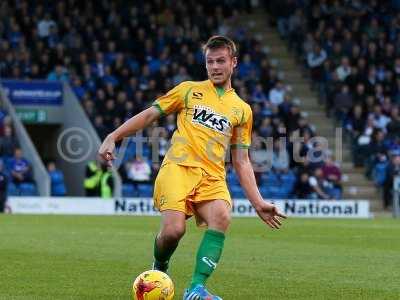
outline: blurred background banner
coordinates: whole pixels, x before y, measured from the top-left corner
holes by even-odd
[[[62,95],[63,97],[62,88],[62,83],[57,81],[47,81],[37,80],[33,81],[11,80],[2,80],[1,83],[4,89],[6,94],[14,105],[62,105]]]
[[[400,218],[400,176],[396,176],[393,183],[393,216],[397,218]]]
[[[112,199],[77,197],[9,197],[8,204],[9,213],[22,214],[66,214],[89,215],[126,215],[149,216],[160,215],[154,207],[152,198],[112,198]],[[332,218],[371,218],[369,201],[354,201],[350,200],[330,201],[300,200],[278,200],[274,202],[287,216],[299,217]],[[247,199],[234,199],[233,205],[232,215],[238,217],[256,217],[256,212]]]

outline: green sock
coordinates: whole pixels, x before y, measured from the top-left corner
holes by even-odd
[[[205,233],[202,241],[198,249],[196,260],[196,264],[194,273],[192,279],[191,284],[191,288],[193,288],[199,284],[204,285],[207,279],[212,273],[216,267],[218,262],[221,256],[225,238],[225,234],[222,232],[210,229],[207,229]]]
[[[164,247],[164,249],[161,249],[157,244],[157,235],[154,242],[154,268],[161,271],[167,271],[170,258],[176,249],[178,245],[178,243]]]

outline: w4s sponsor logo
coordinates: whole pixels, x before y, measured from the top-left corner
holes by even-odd
[[[192,120],[193,123],[199,124],[206,127],[214,130],[219,132],[223,134],[227,134],[230,130],[231,124],[227,118],[214,112],[213,110],[207,107],[199,106],[194,106],[194,112]]]

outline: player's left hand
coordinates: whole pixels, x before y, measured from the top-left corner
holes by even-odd
[[[267,202],[262,202],[259,207],[256,208],[256,211],[259,217],[268,225],[272,228],[277,229],[279,229],[282,224],[281,222],[281,218],[285,219],[287,216],[283,214],[279,211],[275,205]]]

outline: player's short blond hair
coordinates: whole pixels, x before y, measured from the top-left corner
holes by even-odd
[[[232,57],[237,57],[237,48],[235,43],[229,38],[224,36],[216,35],[211,37],[210,37],[206,43],[203,47],[203,52],[205,55],[206,50],[211,49],[226,48],[229,50]]]

